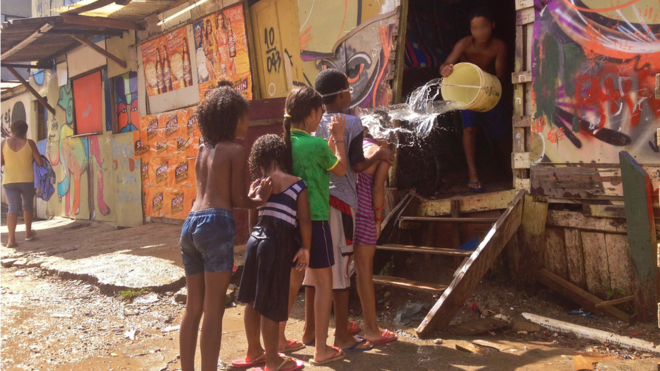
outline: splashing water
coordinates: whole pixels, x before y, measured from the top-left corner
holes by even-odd
[[[396,136],[392,134],[400,133],[415,134],[419,138],[423,138],[429,134],[438,116],[465,107],[462,103],[454,101],[433,101],[440,93],[440,89],[443,85],[441,78],[431,80],[421,87],[414,90],[406,103],[378,107],[377,109],[359,109],[358,114],[363,124],[374,138],[389,140]],[[395,128],[391,122],[395,120],[406,121],[410,123],[411,129]]]

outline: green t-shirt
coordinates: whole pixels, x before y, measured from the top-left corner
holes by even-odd
[[[313,221],[327,221],[329,218],[329,193],[330,171],[337,165],[339,161],[329,147],[327,142],[322,138],[312,136],[300,129],[291,129],[291,139],[293,162],[293,175],[297,176],[303,179],[307,185],[311,219]]]

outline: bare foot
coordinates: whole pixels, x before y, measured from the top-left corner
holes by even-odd
[[[331,347],[327,345],[323,347],[316,347],[315,353],[313,358],[315,362],[324,362],[328,361],[332,359],[340,359],[345,357],[345,353],[339,348]]]

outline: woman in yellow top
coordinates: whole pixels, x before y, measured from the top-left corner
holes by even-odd
[[[7,247],[17,247],[15,232],[22,199],[22,206],[26,228],[25,240],[30,241],[37,235],[31,228],[33,217],[33,203],[35,194],[33,160],[41,167],[43,163],[35,142],[26,138],[28,126],[24,120],[17,120],[11,123],[11,137],[2,141],[2,164],[5,168],[3,176],[3,186],[9,206],[7,220],[9,235]]]

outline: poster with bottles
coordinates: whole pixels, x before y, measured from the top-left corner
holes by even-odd
[[[142,55],[148,96],[152,96],[165,93],[187,87],[193,85],[186,28],[182,27],[172,32],[150,41],[146,43],[142,44]]]
[[[243,4],[238,4],[207,16],[193,24],[193,28],[197,66],[200,100],[204,99],[207,94],[214,89],[219,78],[228,77],[233,81],[236,88],[248,99],[252,99],[252,87],[250,73],[250,65],[243,8]]]

